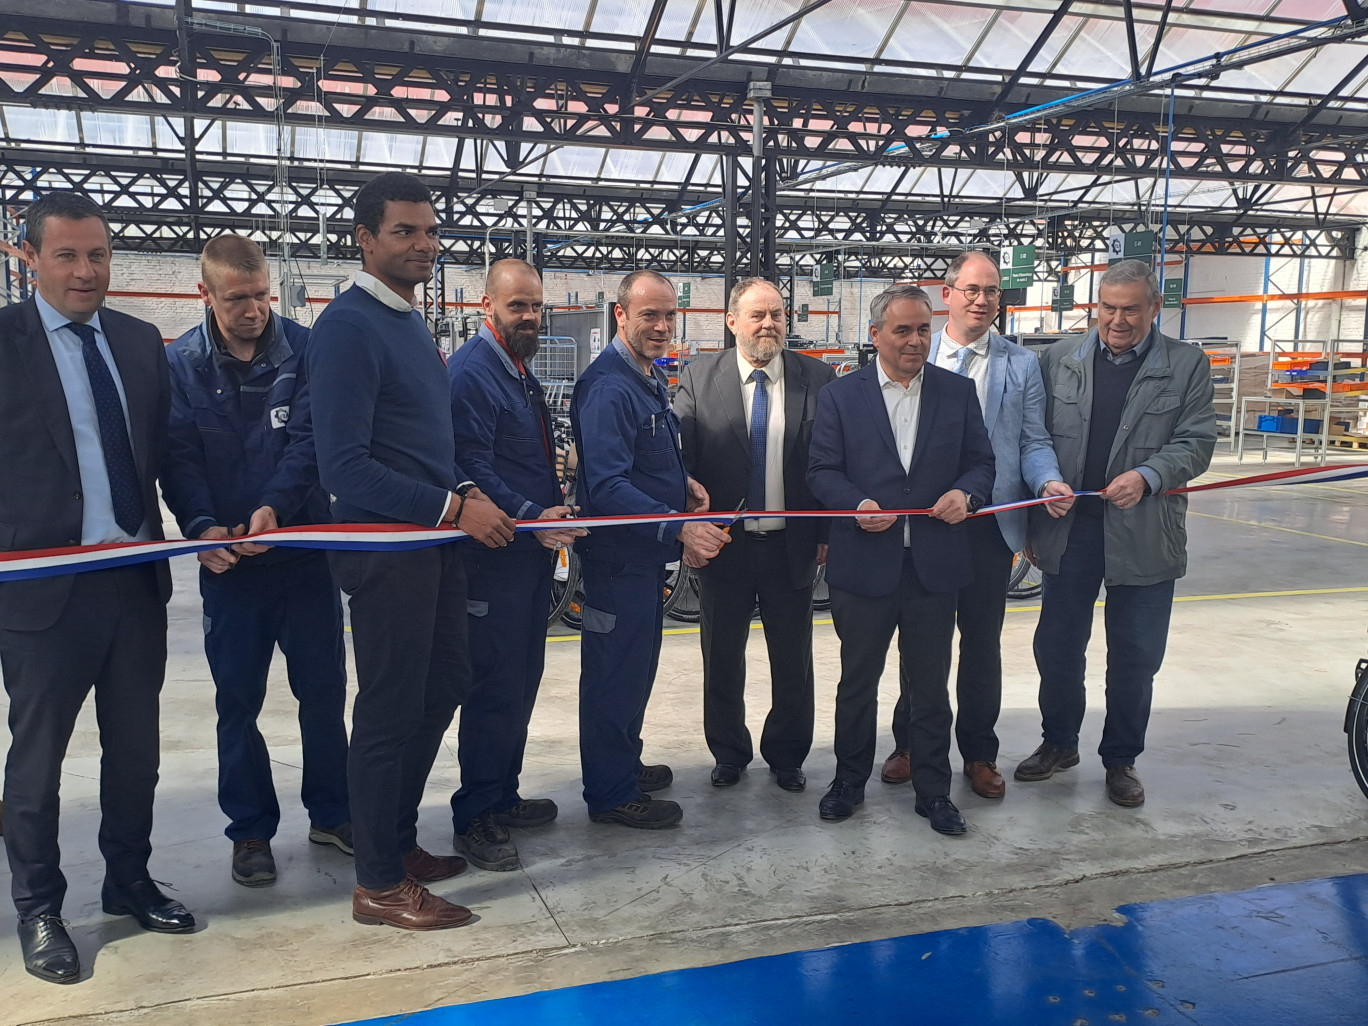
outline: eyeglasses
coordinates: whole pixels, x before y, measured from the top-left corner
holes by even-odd
[[[985,298],[990,302],[997,302],[1001,297],[1003,289],[996,287],[982,288],[978,286],[970,286],[963,288],[948,286],[953,290],[962,292],[969,301],[977,301],[980,297]]]

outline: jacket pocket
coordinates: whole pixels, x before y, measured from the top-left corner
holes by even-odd
[[[582,610],[582,627],[584,631],[604,634],[611,633],[615,627],[616,615],[590,606],[584,606]]]

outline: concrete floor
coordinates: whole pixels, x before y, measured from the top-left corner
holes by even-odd
[[[355,925],[350,918],[351,865],[345,855],[306,842],[307,821],[296,800],[300,754],[292,703],[280,669],[263,720],[287,813],[275,849],[281,879],[274,888],[251,891],[233,884],[216,801],[212,686],[203,660],[192,559],[177,559],[153,871],[198,915],[202,929],[190,936],[155,936],[101,913],[97,897],[103,868],[96,853],[98,748],[92,708],[84,711],[67,760],[62,838],[70,890],[65,911],[90,978],[64,989],[35,981],[22,971],[12,918],[0,916],[0,1023],[225,1023],[238,1020],[313,1026],[743,958],[1041,915],[1069,927],[1112,921],[1125,903],[1361,871],[1368,867],[1368,804],[1349,775],[1341,726],[1355,663],[1367,645],[1368,484],[1209,492],[1192,498],[1190,575],[1180,583],[1166,667],[1158,680],[1148,750],[1140,764],[1149,803],[1129,812],[1106,802],[1095,747],[1100,729],[1100,684],[1083,733],[1084,763],[1052,781],[1010,787],[1003,802],[979,800],[959,778],[953,795],[971,824],[964,839],[941,838],[914,815],[912,792],[871,781],[863,808],[846,824],[822,824],[815,807],[835,763],[830,751],[838,651],[833,629],[819,616],[817,730],[806,795],[787,795],[761,768],[728,791],[713,790],[701,735],[698,638],[686,629],[669,633],[644,734],[647,760],[671,763],[685,820],[679,829],[648,834],[588,823],[579,796],[575,695],[579,652],[575,635],[554,638],[529,746],[524,794],[556,798],[563,812],[556,825],[517,835],[525,869],[503,875],[475,870],[433,889],[476,910],[480,920],[466,929],[419,935]],[[1001,763],[1007,772],[1039,742],[1031,643],[1037,607],[1017,602],[1007,615]],[[445,800],[457,784],[454,731],[433,772],[420,826],[420,842],[435,852],[451,851]],[[1209,480],[1275,469],[1221,457]],[[881,718],[886,725],[897,686],[892,662],[883,680]],[[758,629],[750,651],[753,681],[764,681],[766,658]]]

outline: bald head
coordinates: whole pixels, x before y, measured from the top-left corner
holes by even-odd
[[[535,268],[520,259],[509,258],[497,261],[490,268],[481,305],[483,311],[501,340],[513,355],[523,360],[531,359],[538,351],[543,302],[542,282]]]

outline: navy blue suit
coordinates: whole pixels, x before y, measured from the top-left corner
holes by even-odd
[[[947,690],[957,591],[972,580],[972,562],[966,528],[924,516],[908,517],[906,548],[903,519],[881,533],[866,532],[850,517],[833,520],[826,578],[831,586],[833,618],[841,644],[842,677],[837,691],[836,744],[838,778],[862,786],[872,770],[877,730],[877,689],[894,629],[899,632],[899,649],[910,684],[912,777],[917,794],[928,797],[948,794],[950,778],[948,755],[952,719]],[[932,366],[924,367],[917,432],[909,470],[903,470],[877,375],[877,364],[872,364],[831,384],[821,392],[810,447],[809,482],[815,496],[829,509],[854,509],[867,497],[884,509],[929,508],[950,489],[962,489],[983,500],[992,494],[995,461],[972,381]]]
[[[661,642],[665,564],[680,557],[679,522],[598,529],[576,543],[581,553],[585,595],[580,686],[580,747],[585,799],[591,813],[605,811],[642,797],[637,783],[642,745],[640,733],[657,668]],[[649,378],[625,351],[627,346],[617,339],[589,367],[576,384],[570,413],[579,456],[579,499],[583,516],[680,512],[686,507],[687,479],[679,443],[679,421],[670,406],[666,380],[657,367]]]
[[[350,820],[346,782],[345,665],[340,597],[323,552],[280,547],[241,560],[222,575],[200,568],[206,655],[216,687],[219,803],[229,822],[225,832],[232,841],[273,838],[281,818],[267,750],[256,723],[266,695],[269,665],[277,643],[285,655],[290,688],[298,700],[303,756],[302,800],[313,824],[330,829]],[[309,331],[294,321],[271,315],[267,347],[249,364],[241,364],[213,345],[209,311],[204,321],[167,347],[171,381],[170,447],[162,479],[164,497],[187,538],[199,537],[209,527],[247,524],[256,508],[271,506],[281,527],[329,522],[327,499],[319,483],[312,435],[305,357]]]
[[[518,784],[529,724],[544,668],[545,639],[553,565],[551,555],[531,532],[522,532],[504,549],[491,549],[474,542],[460,543],[468,574],[468,617],[472,676],[459,723],[460,788],[451,798],[455,833],[465,833],[472,819],[484,813],[507,809],[519,803]],[[552,456],[550,419],[542,387],[529,370],[520,372],[487,325],[448,360],[456,454],[464,473],[512,519],[536,519],[546,508],[562,504],[562,495]]]

